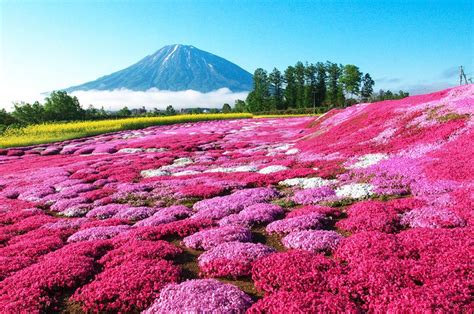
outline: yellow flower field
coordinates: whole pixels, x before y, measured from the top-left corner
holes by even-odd
[[[18,129],[12,129],[8,130],[0,136],[0,147],[16,147],[61,141],[70,139],[97,135],[109,132],[114,132],[123,130],[138,129],[156,125],[166,125],[178,123],[230,119],[253,118],[252,114],[248,113],[231,113],[229,114],[195,114],[158,117],[144,117],[128,118],[112,120],[86,121],[63,123],[53,123],[32,125]]]

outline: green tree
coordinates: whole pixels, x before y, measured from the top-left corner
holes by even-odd
[[[371,77],[369,73],[366,73],[363,78],[362,81],[362,85],[360,93],[363,101],[367,101],[372,97],[373,91],[373,87],[375,83],[373,79]]]
[[[359,95],[360,91],[360,87],[362,78],[362,73],[360,72],[358,67],[354,65],[348,64],[343,67],[342,75],[340,79],[343,86],[345,92],[350,94],[351,98],[355,95]]]
[[[326,69],[325,65],[321,62],[316,63],[316,73],[317,71],[316,78],[315,94],[316,102],[316,106],[320,106],[324,103],[326,96],[326,79],[327,81]]]
[[[90,120],[101,119],[99,110],[94,107],[93,105],[89,105],[89,106],[85,111],[85,118],[86,120]]]
[[[227,103],[225,103],[222,108],[222,112],[224,113],[228,113],[232,112],[232,110],[231,106]]]
[[[272,72],[269,75],[269,80],[271,91],[271,105],[272,109],[282,110],[283,109],[287,109],[285,108],[286,106],[284,101],[283,92],[283,84],[284,80],[283,76],[280,71],[276,68],[274,68]]]
[[[238,99],[235,102],[234,107],[234,111],[240,113],[247,112],[246,104],[245,101]]]
[[[98,113],[100,118],[103,119],[107,118],[108,116],[109,118],[109,115],[105,110],[103,106],[102,106]]]
[[[249,94],[246,101],[250,112],[256,112],[268,110],[270,106],[269,103],[270,103],[269,82],[267,73],[263,68],[259,68],[255,70],[253,78],[254,83],[253,90]]]
[[[317,73],[317,69],[315,65],[313,64],[306,64],[305,69],[305,78],[306,82],[304,100],[305,107],[311,107],[316,104],[316,100],[315,95],[316,97]]]
[[[72,97],[64,91],[53,91],[45,100],[44,109],[47,121],[63,121],[80,120],[84,119],[85,112],[81,107],[79,101],[76,96]]]
[[[284,73],[284,80],[286,84],[285,90],[284,93],[286,105],[286,108],[294,108],[296,107],[297,97],[297,85],[295,75],[295,68],[292,66],[288,66]]]
[[[124,107],[117,112],[117,116],[122,117],[130,117],[132,114],[131,110],[126,106]]]
[[[37,101],[32,104],[27,103],[23,102],[19,103],[14,103],[14,109],[12,115],[19,123],[24,124],[33,124],[46,122],[47,120],[44,107]]]
[[[0,109],[0,131],[4,129],[7,126],[18,123],[18,121],[9,113],[4,109]]]
[[[176,113],[176,111],[172,105],[168,105],[166,108],[165,113],[167,115],[175,115]]]
[[[305,67],[303,63],[299,61],[298,61],[294,67],[295,71],[296,89],[296,107],[299,108],[304,108],[306,104],[305,103]]]
[[[343,89],[341,84],[340,79],[342,72],[342,66],[328,61],[326,64],[326,68],[328,77],[328,87],[327,89],[329,105],[332,106],[339,105],[343,105]]]

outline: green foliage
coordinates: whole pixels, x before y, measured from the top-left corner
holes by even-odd
[[[341,107],[345,105],[351,105],[360,101],[356,96],[360,95],[368,98],[372,94],[374,82],[368,73],[363,77],[358,67],[354,65],[343,65],[330,62],[304,63],[299,61],[293,66],[288,66],[283,73],[275,67],[269,75],[264,69],[258,68],[254,74],[254,87],[246,99],[246,110],[250,112],[281,112],[282,110],[296,108],[300,109],[326,106],[326,111],[333,107]],[[240,102],[236,112],[242,112],[244,107]],[[351,96],[346,100],[347,95]]]
[[[362,81],[361,96],[363,101],[367,101],[372,96],[373,92],[373,87],[375,83],[373,79],[371,77],[369,73],[366,73],[363,78]]]
[[[0,125],[4,125],[6,126],[18,123],[17,119],[16,119],[4,109],[0,109]]]
[[[284,78],[280,71],[276,68],[274,68],[272,72],[271,72],[269,76],[269,80],[271,91],[271,105],[272,109],[274,109],[281,110],[286,108],[286,105],[284,101],[283,88]]]
[[[132,114],[131,110],[126,106],[125,106],[116,113],[118,117],[130,117]]]
[[[45,112],[44,107],[37,101],[32,104],[27,103],[23,102],[19,103],[14,103],[14,110],[11,115],[21,124],[28,124],[41,123],[47,121]]]
[[[232,112],[232,110],[231,106],[227,103],[225,103],[222,108],[222,113],[228,113]]]
[[[80,120],[84,119],[85,113],[81,107],[77,97],[73,97],[69,96],[66,92],[62,91],[53,91],[45,100],[44,106],[43,104],[46,121],[67,121]]]
[[[342,67],[342,75],[340,78],[340,80],[343,86],[345,92],[350,94],[351,96],[355,95],[359,95],[362,76],[362,73],[360,72],[358,67],[354,65],[349,64]]]
[[[238,99],[235,102],[234,107],[234,111],[239,113],[248,112],[246,102],[242,100]]]
[[[305,106],[305,67],[303,63],[301,62],[297,62],[294,68],[295,77],[296,83],[296,108],[304,108]]]
[[[284,72],[284,78],[286,85],[286,87],[284,93],[285,98],[286,102],[286,108],[294,108],[296,107],[297,99],[297,86],[295,74],[295,68],[291,66],[289,66]]]
[[[306,63],[305,68],[305,74],[304,97],[304,102],[303,107],[311,107],[316,105],[315,98],[316,89],[317,81],[317,68],[314,64],[310,64]]]
[[[340,81],[342,75],[343,69],[342,65],[335,64],[328,61],[326,64],[326,69],[328,77],[328,81],[327,92],[329,105],[334,106],[342,106],[344,103],[343,87]]]
[[[317,62],[315,66],[316,66],[316,77],[315,96],[314,94],[315,100],[315,104],[318,108],[318,106],[322,106],[326,98],[327,89],[326,84],[327,77],[325,65],[321,62]]]
[[[269,81],[267,73],[264,69],[258,68],[254,73],[254,86],[253,91],[250,92],[247,98],[247,104],[250,112],[256,112],[264,110],[270,109],[270,102]]]
[[[171,105],[169,105],[167,106],[165,111],[166,115],[170,116],[171,115],[175,115],[176,113],[176,112],[173,106]]]
[[[371,101],[374,102],[386,100],[395,100],[404,98],[409,96],[409,93],[401,90],[397,93],[394,93],[389,90],[385,91],[381,89],[378,93],[371,98]]]

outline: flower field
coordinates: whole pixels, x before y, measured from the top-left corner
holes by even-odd
[[[91,121],[85,121],[61,123],[48,123],[32,125],[17,129],[8,129],[5,133],[0,135],[0,147],[13,147],[49,143],[83,137],[97,135],[109,132],[137,129],[158,125],[167,125],[186,122],[247,118],[253,117],[248,113],[231,113],[229,114],[186,114],[173,116],[157,117],[141,117]]]
[[[473,310],[474,194],[474,85],[467,85],[435,93],[333,110],[320,117],[271,118],[223,120],[156,126],[46,144],[0,150],[0,307],[3,313],[78,312],[145,313],[337,313],[399,313],[408,312],[467,313]]]

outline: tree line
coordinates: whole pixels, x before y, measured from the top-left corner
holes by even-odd
[[[77,97],[69,95],[64,91],[53,91],[45,100],[43,104],[36,101],[33,103],[22,102],[13,104],[14,107],[12,113],[8,112],[4,109],[0,109],[0,132],[9,127],[19,127],[32,124],[65,121],[78,121],[93,120],[112,119],[139,116],[164,116],[177,114],[176,110],[170,105],[164,110],[153,109],[147,111],[144,107],[135,109],[131,109],[124,107],[117,111],[107,111],[102,107],[98,109],[91,105],[87,109],[83,109]],[[198,113],[198,108],[196,108],[196,113]]]
[[[308,112],[309,108],[317,108],[318,112],[325,111],[332,107],[342,107],[360,102],[376,101],[373,88],[375,83],[370,74],[361,72],[359,67],[351,64],[345,65],[330,62],[304,63],[300,61],[293,66],[288,66],[283,73],[275,67],[270,73],[261,68],[255,69],[253,89],[248,95],[245,101],[236,101],[234,111],[263,112]],[[388,91],[383,93],[384,99],[396,99],[409,94],[401,91],[398,95]]]
[[[98,120],[134,117],[170,116],[182,113],[190,114],[213,113],[228,113],[233,112],[232,108],[229,104],[225,103],[221,109],[213,108],[191,108],[183,110],[179,112],[170,104],[163,110],[156,108],[148,110],[144,107],[130,109],[126,106],[117,111],[107,111],[102,107],[99,109],[90,104],[87,109],[83,109],[77,97],[69,95],[64,91],[53,91],[45,100],[43,104],[36,101],[33,103],[22,102],[13,104],[14,107],[12,112],[8,112],[4,109],[0,109],[0,133],[4,131],[7,127],[21,127],[26,125],[52,122]]]

